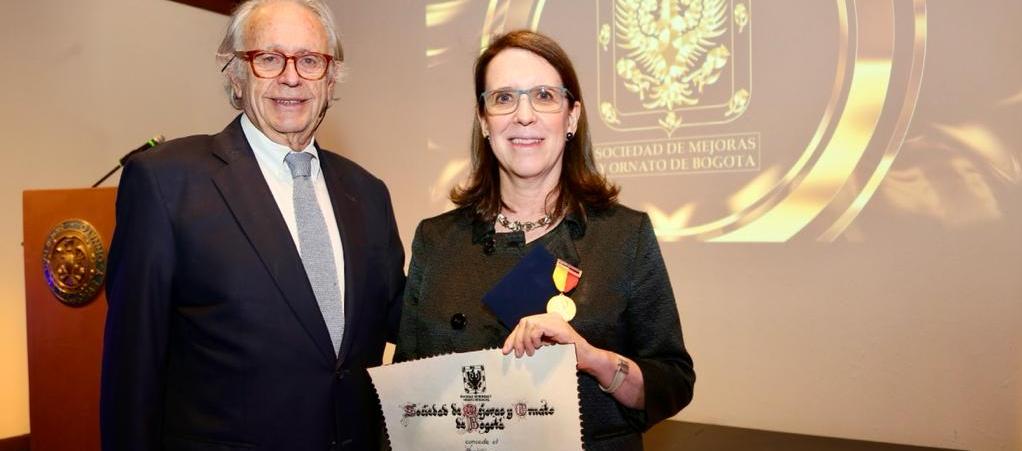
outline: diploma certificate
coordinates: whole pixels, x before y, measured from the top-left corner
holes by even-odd
[[[513,353],[506,356],[498,349],[444,355],[368,369],[369,373],[379,395],[391,446],[394,451],[415,450],[530,450],[581,450],[581,427],[574,344],[540,347],[533,356],[515,357]]]

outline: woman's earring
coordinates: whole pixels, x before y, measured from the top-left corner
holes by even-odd
[[[573,138],[574,134],[575,133],[569,132],[566,134],[566,140],[570,141]]]

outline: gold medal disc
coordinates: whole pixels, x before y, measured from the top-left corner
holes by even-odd
[[[561,316],[566,321],[571,321],[574,317],[576,313],[576,307],[573,300],[563,294],[559,294],[552,297],[548,302],[546,307],[547,313],[555,313]]]

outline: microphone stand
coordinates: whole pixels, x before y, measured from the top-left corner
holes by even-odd
[[[118,165],[117,165],[91,186],[92,188],[96,188],[121,168],[131,157],[140,152],[150,149],[163,142],[165,139],[163,135],[156,135],[140,147],[129,152],[120,158]]]

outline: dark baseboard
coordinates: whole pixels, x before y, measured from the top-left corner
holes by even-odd
[[[6,438],[0,438],[0,451],[29,451],[30,448],[29,435],[21,435],[23,436],[18,436]]]
[[[724,451],[938,451],[948,451],[942,448],[933,448],[885,443],[835,438],[712,425],[675,421],[664,421],[654,427],[644,435],[644,443],[646,451],[699,451],[703,450]]]
[[[676,421],[664,421],[654,427],[644,435],[644,444],[647,451],[700,451],[704,450],[727,451],[950,451],[945,449],[825,437],[684,422]],[[0,439],[0,451],[30,451],[29,435]]]

